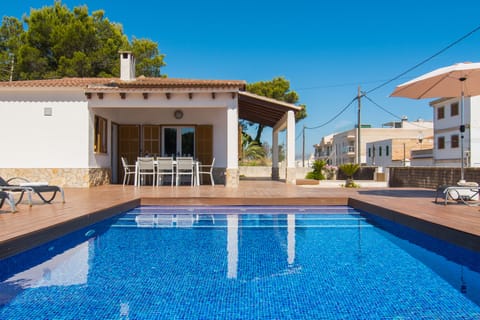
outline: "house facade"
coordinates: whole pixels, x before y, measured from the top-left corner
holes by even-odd
[[[427,160],[420,156],[425,154],[423,150],[430,150],[433,146],[433,137],[429,138],[424,138],[420,139],[416,138],[395,138],[375,141],[367,143],[366,147],[367,153],[367,165],[372,166],[387,167],[398,166],[408,166],[413,165],[412,152],[417,151],[415,162],[416,160],[418,165],[421,158],[424,162]]]
[[[2,127],[8,134],[0,160],[0,177],[22,176],[34,180],[70,187],[85,187],[121,181],[122,171],[119,158],[123,156],[133,163],[140,155],[165,156],[193,156],[206,165],[215,158],[215,181],[232,187],[238,186],[239,118],[264,124],[273,127],[273,146],[278,145],[278,133],[283,130],[287,130],[287,182],[295,183],[295,165],[294,161],[295,141],[295,112],[300,109],[296,106],[261,97],[245,92],[246,81],[230,80],[202,80],[135,77],[134,57],[128,52],[122,52],[120,56],[121,68],[121,78],[70,78],[47,80],[0,82],[0,113],[2,117]],[[272,179],[278,177],[279,168],[272,167]],[[278,152],[274,152],[274,157],[278,157]]]
[[[322,137],[321,142],[318,144],[314,145],[314,160],[322,160],[326,162],[327,164],[331,165],[333,161],[333,151],[334,153],[333,144],[333,136],[336,134],[332,134]]]
[[[461,108],[461,104],[458,98],[444,98],[435,100],[429,103],[433,110],[434,118],[434,136],[435,142],[433,150],[433,165],[443,167],[457,167],[461,166],[461,145],[463,139],[463,159],[465,167],[480,167],[480,112],[472,112],[480,106],[480,96],[464,97],[464,103],[463,122],[465,125],[465,131],[462,136],[460,129],[462,115]]]

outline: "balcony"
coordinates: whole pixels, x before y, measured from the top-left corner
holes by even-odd
[[[357,138],[356,137],[354,134],[351,134],[347,135],[347,140],[352,141],[353,141]]]
[[[354,155],[355,153],[355,147],[353,146],[347,146],[342,149],[342,153],[345,154],[350,155]]]

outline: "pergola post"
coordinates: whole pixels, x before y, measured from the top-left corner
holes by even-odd
[[[279,180],[279,150],[278,139],[279,131],[275,129],[273,130],[272,131],[272,169],[271,176],[272,180]]]
[[[228,106],[227,111],[227,166],[225,174],[225,187],[238,187],[239,183],[238,153],[238,106],[237,99],[232,99],[232,104]]]
[[[286,183],[292,184],[296,184],[296,176],[295,153],[295,113],[290,110],[287,113],[286,144],[287,143],[286,150],[287,154],[286,155],[286,162],[287,166],[286,171]]]

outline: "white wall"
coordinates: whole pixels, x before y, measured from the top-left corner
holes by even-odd
[[[386,167],[394,165],[399,165],[392,162],[392,154],[393,150],[392,145],[392,139],[383,140],[374,142],[370,142],[366,144],[366,161],[367,165],[373,165],[381,167]],[[369,148],[371,151],[371,157],[368,156],[368,152]],[[389,151],[387,156],[386,151],[388,147]],[[373,158],[373,152],[375,152],[375,156]],[[380,147],[382,153],[380,156]]]
[[[211,93],[204,93],[200,92],[194,93],[192,99],[188,98],[188,93],[171,93],[171,99],[167,99],[164,93],[150,93],[148,99],[144,99],[140,93],[127,94],[126,100],[122,100],[117,94],[106,94],[102,100],[93,95],[90,103],[92,114],[97,114],[107,119],[110,127],[112,121],[119,124],[160,125],[180,126],[197,125],[212,125],[214,138],[213,147],[213,153],[216,160],[215,167],[227,167],[227,143],[228,139],[227,128],[227,106],[235,103],[237,99],[232,99],[231,93],[216,93],[216,98],[212,99]],[[93,154],[93,136],[91,139],[90,166],[107,166],[107,160],[100,155]],[[174,118],[174,111],[179,109],[183,111],[183,119]],[[109,145],[109,155],[112,147]],[[109,144],[111,139],[108,137]]]
[[[172,91],[170,99],[166,98],[165,93],[150,93],[148,99],[144,99],[142,93],[128,93],[126,99],[121,99],[118,93],[105,94],[101,100],[94,92],[91,99],[86,99],[83,89],[66,89],[56,88],[54,92],[47,93],[45,88],[27,89],[16,89],[8,88],[8,92],[0,92],[0,111],[3,133],[2,153],[0,157],[0,168],[108,168],[111,164],[111,121],[121,124],[150,124],[179,126],[194,125],[213,125],[214,144],[213,151],[217,167],[227,167],[227,106],[232,106],[237,100],[233,98],[231,93],[217,92],[214,99],[210,92],[194,92],[191,100],[187,93]],[[108,119],[108,154],[94,154],[94,118],[96,114]],[[175,119],[173,112],[180,108],[185,116],[181,119]],[[44,108],[52,108],[52,116],[44,116]]]
[[[0,167],[5,168],[88,168],[88,156],[86,151],[88,147],[88,140],[89,120],[87,104],[85,97],[81,92],[71,90],[67,92],[61,90],[48,94],[34,92],[24,93],[20,92],[0,93],[0,108],[2,132],[2,154],[0,158]],[[44,108],[51,108],[52,116],[44,116]]]

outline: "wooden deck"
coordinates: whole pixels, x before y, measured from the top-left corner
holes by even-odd
[[[37,201],[32,208],[24,203],[18,205],[16,214],[7,212],[8,206],[4,205],[0,214],[0,259],[12,255],[65,234],[73,230],[86,226],[142,204],[175,205],[347,205],[376,214],[401,223],[443,239],[480,252],[480,207],[476,207],[453,203],[446,206],[434,203],[435,190],[407,188],[362,188],[356,189],[334,188],[320,188],[316,186],[298,186],[272,181],[241,181],[239,188],[228,188],[223,186],[177,187],[154,187],[146,186],[140,187],[113,185],[83,189],[65,189],[66,203],[61,203],[59,198],[52,204],[44,204]]]

